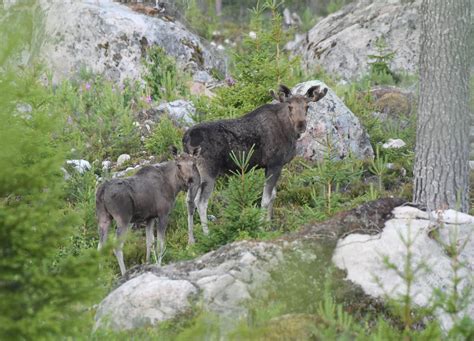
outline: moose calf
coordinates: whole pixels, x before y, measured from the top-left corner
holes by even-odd
[[[280,102],[276,104],[266,104],[239,118],[200,123],[187,130],[183,137],[183,149],[188,152],[200,147],[200,154],[197,161],[197,167],[201,176],[200,185],[191,187],[188,193],[188,224],[190,233],[188,242],[193,244],[192,228],[195,205],[197,206],[204,233],[208,234],[207,210],[209,198],[213,190],[216,178],[223,173],[234,170],[236,166],[229,155],[232,151],[237,152],[248,151],[254,146],[254,152],[250,161],[250,167],[256,166],[265,169],[266,180],[261,203],[262,208],[267,209],[267,219],[271,219],[273,202],[276,196],[276,191],[275,187],[283,166],[292,160],[296,153],[296,142],[300,136],[306,129],[306,117],[308,106],[311,102],[317,102],[325,96],[328,90],[315,86],[309,88],[304,96],[291,94],[291,89],[280,84],[278,96],[272,91],[272,96]]]
[[[106,241],[109,227],[113,218],[117,225],[117,235],[118,243],[114,250],[122,275],[126,272],[122,250],[126,233],[131,223],[146,222],[146,261],[149,262],[150,250],[155,241],[153,228],[156,217],[158,221],[157,237],[160,244],[160,251],[158,261],[160,265],[164,251],[164,241],[168,218],[177,196],[180,191],[186,190],[195,183],[199,183],[199,174],[196,167],[195,161],[200,149],[195,149],[193,156],[186,153],[178,155],[177,149],[173,148],[174,160],[153,166],[146,166],[142,168],[134,175],[126,178],[109,180],[98,187],[96,195],[96,212],[99,228],[99,242],[98,249],[100,250]]]

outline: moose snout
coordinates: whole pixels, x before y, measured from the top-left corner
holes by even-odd
[[[190,179],[189,177],[187,181],[188,185],[192,185],[194,181],[194,180],[191,176]]]
[[[303,133],[306,129],[306,123],[305,121],[301,121],[299,122],[298,122],[297,126],[297,130],[299,133]]]

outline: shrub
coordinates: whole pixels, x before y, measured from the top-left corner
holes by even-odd
[[[173,145],[180,149],[183,147],[181,142],[183,134],[182,130],[176,127],[172,120],[167,117],[168,116],[163,116],[160,121],[156,126],[153,131],[153,132],[148,138],[145,143],[145,145],[149,153],[156,155],[162,155],[167,152],[169,147]]]
[[[135,118],[133,112],[139,110],[139,106],[144,104],[141,99],[141,92],[136,84],[126,83],[122,86],[117,86],[111,82],[105,80],[99,76],[83,73],[81,80],[77,82],[65,81],[54,91],[54,102],[55,110],[62,110],[67,116],[67,122],[64,126],[63,135],[63,142],[68,144],[76,151],[71,156],[77,158],[85,158],[90,160],[110,158],[114,158],[123,153],[137,153],[141,145],[139,130],[134,124]]]
[[[38,73],[25,73],[17,69],[4,69],[1,76],[0,89],[0,136],[0,210],[0,335],[0,339],[48,339],[78,335],[79,329],[89,325],[90,317],[86,309],[102,292],[97,286],[98,281],[97,252],[90,252],[80,257],[58,257],[60,249],[67,246],[74,227],[78,222],[76,214],[66,206],[64,198],[64,179],[60,168],[65,158],[65,146],[60,144],[58,138],[65,120],[59,111],[54,111],[49,90],[38,84]],[[19,102],[32,109],[20,113],[15,108]]]
[[[282,48],[285,38],[282,28],[282,20],[278,10],[278,5],[273,1],[267,0],[263,6],[258,3],[252,11],[252,20],[249,28],[257,33],[255,39],[248,37],[244,39],[241,52],[233,55],[235,67],[234,76],[228,79],[231,85],[217,89],[215,97],[208,102],[197,102],[196,106],[198,111],[206,113],[205,120],[237,117],[254,109],[270,100],[269,90],[282,82],[291,85],[294,81],[294,74],[299,70],[296,59],[290,59]],[[265,29],[263,15],[267,8],[271,13],[270,29]]]
[[[375,45],[377,52],[376,54],[368,55],[368,58],[372,60],[369,62],[370,68],[370,78],[373,83],[378,84],[392,84],[400,82],[400,77],[393,72],[390,68],[389,64],[393,59],[395,55],[395,52],[389,50],[386,41],[382,38],[378,38]]]
[[[185,85],[185,80],[186,76],[177,67],[175,59],[167,55],[163,49],[157,46],[153,46],[147,50],[147,57],[144,62],[147,70],[144,77],[151,92],[151,97],[155,100],[173,101],[179,97],[187,94],[187,89]]]

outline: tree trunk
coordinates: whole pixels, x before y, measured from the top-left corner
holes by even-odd
[[[414,172],[414,202],[430,210],[451,208],[467,212],[469,208],[469,169],[468,165],[469,149],[470,110],[469,106],[470,36],[471,5],[469,0],[422,0],[421,15],[420,87]]]
[[[215,6],[216,16],[220,17],[222,14],[222,0],[215,0]]]

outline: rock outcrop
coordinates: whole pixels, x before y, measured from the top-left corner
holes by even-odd
[[[376,297],[388,296],[396,300],[407,293],[407,283],[400,274],[406,274],[407,253],[410,252],[412,270],[417,269],[411,285],[410,295],[415,305],[428,306],[435,295],[434,290],[442,290],[445,294],[453,295],[454,271],[455,267],[459,267],[457,275],[461,280],[457,285],[459,298],[463,303],[458,302],[458,308],[464,308],[453,316],[438,308],[436,314],[444,330],[449,330],[453,322],[452,318],[461,318],[465,316],[474,316],[474,300],[471,292],[464,298],[462,293],[466,294],[465,289],[474,287],[474,217],[451,210],[433,214],[429,214],[413,207],[398,207],[393,210],[394,218],[386,222],[385,227],[381,233],[373,236],[353,234],[339,240],[333,259],[336,265],[347,272],[347,278],[353,282],[359,284],[367,294]]]
[[[150,266],[137,267],[128,271],[122,285],[110,293],[98,308],[96,316],[96,328],[106,327],[116,330],[136,328],[146,325],[153,325],[189,312],[195,304],[201,306],[204,310],[216,313],[223,317],[228,317],[229,321],[244,316],[248,312],[244,304],[249,300],[256,297],[262,283],[268,282],[271,270],[282,261],[282,247],[274,243],[244,241],[231,244],[209,253],[193,261],[172,264],[164,267]]]
[[[176,58],[181,66],[192,71],[214,69],[223,73],[225,65],[223,56],[211,47],[206,45],[199,37],[189,31],[179,22],[168,21],[156,16],[150,16],[136,12],[124,5],[109,0],[59,1],[40,0],[40,7],[43,17],[43,33],[38,35],[42,41],[40,48],[40,56],[53,71],[55,81],[69,77],[82,69],[87,69],[96,73],[100,73],[113,80],[122,81],[127,78],[134,80],[139,80],[142,73],[142,59],[146,54],[147,48],[154,45],[160,46],[170,55]]]
[[[96,328],[110,328],[116,330],[130,329],[159,323],[188,313],[194,309],[199,309],[217,314],[230,326],[249,313],[248,302],[266,295],[265,286],[272,281],[271,273],[281,266],[289,253],[294,254],[303,262],[313,259],[321,260],[320,255],[311,254],[311,248],[307,248],[308,243],[314,243],[330,248],[335,246],[339,237],[353,230],[364,230],[368,233],[378,233],[394,207],[402,203],[401,199],[383,199],[360,206],[354,210],[342,213],[332,219],[320,224],[309,226],[296,234],[272,241],[263,242],[247,241],[235,242],[191,261],[180,262],[162,267],[151,265],[138,266],[129,270],[119,282],[118,287],[107,296],[99,306],[96,315]]]
[[[408,1],[400,0],[356,0],[343,8],[320,21],[308,32],[306,38],[293,45],[291,50],[294,55],[300,56],[304,68],[311,71],[320,66],[329,73],[338,75],[345,79],[351,79],[366,73],[369,68],[369,55],[377,54],[375,43],[380,38],[384,39],[390,51],[396,52],[390,64],[391,71],[400,71],[412,73],[416,71],[418,62],[420,26],[418,12],[421,0]]]
[[[292,89],[292,93],[297,94],[304,95],[311,86],[318,85],[329,89],[325,97],[318,102],[310,104],[307,117],[307,128],[300,138],[297,143],[297,151],[298,155],[311,160],[321,160],[327,155],[332,159],[342,159],[350,155],[360,159],[372,158],[374,154],[369,138],[359,120],[345,105],[339,97],[325,84],[319,81],[308,81],[297,85]]]
[[[270,292],[266,289],[281,275],[275,276],[275,271],[284,271],[283,276],[288,275],[285,263],[290,258],[292,268],[302,268],[322,263],[324,267],[330,267],[331,260],[347,273],[347,279],[355,283],[347,288],[349,281],[340,281],[348,301],[360,308],[366,304],[369,309],[380,304],[387,293],[391,298],[405,292],[404,283],[396,273],[384,264],[384,256],[397,267],[405,266],[407,248],[401,239],[411,240],[412,266],[417,267],[422,261],[430,271],[416,274],[411,292],[413,303],[425,306],[432,297],[435,287],[448,295],[452,289],[454,257],[443,244],[458,245],[458,276],[462,279],[458,286],[459,291],[473,285],[474,259],[474,217],[450,210],[430,214],[409,206],[400,206],[403,200],[386,198],[367,203],[352,210],[340,213],[328,221],[307,226],[298,232],[272,241],[261,242],[251,241],[235,242],[193,260],[168,265],[161,268],[153,265],[138,266],[129,270],[119,281],[116,288],[99,305],[96,316],[96,328],[129,329],[158,324],[163,321],[190,315],[194,310],[213,312],[223,321],[223,328],[234,327],[240,318],[248,317],[253,299],[267,296]],[[435,315],[439,318],[443,327],[449,329],[451,321],[448,313],[438,310]],[[468,297],[461,315],[474,315],[474,301]]]

